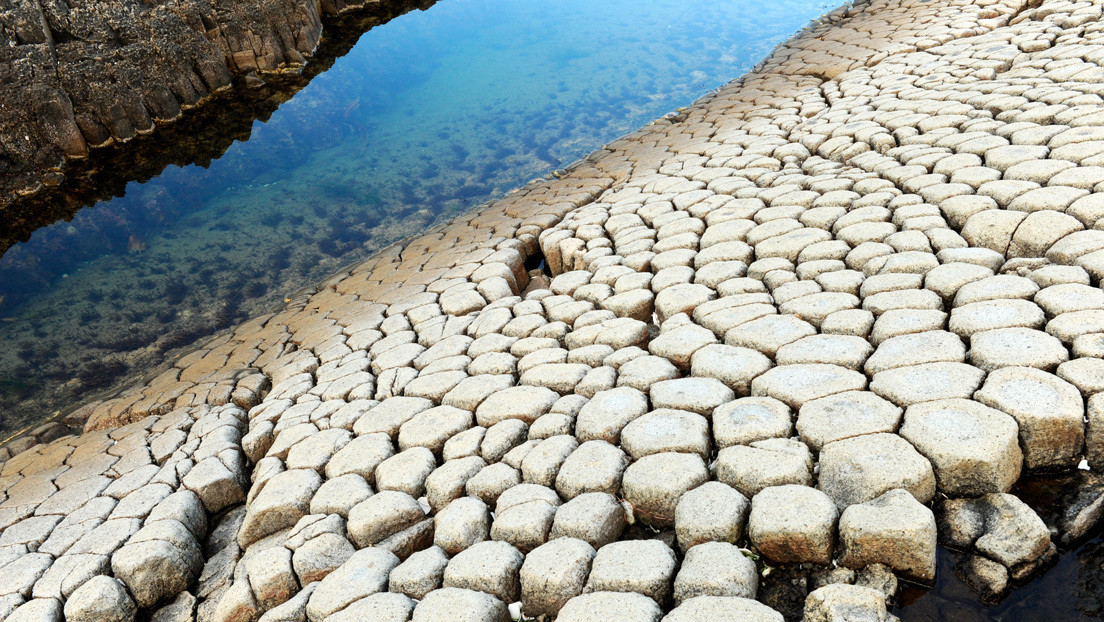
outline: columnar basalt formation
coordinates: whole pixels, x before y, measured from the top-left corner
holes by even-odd
[[[541,181],[332,277],[276,314],[257,318],[204,345],[149,382],[85,409],[86,433],[34,446],[3,465],[0,612],[10,620],[93,619],[108,601],[124,620],[145,609],[157,620],[496,620],[523,614],[561,620],[832,620],[851,611],[884,621],[899,578],[927,585],[936,578],[936,542],[956,550],[956,572],[988,599],[1044,571],[1056,553],[1047,524],[1010,490],[1026,471],[1104,469],[1104,74],[1101,4],[1062,1],[879,0],[834,12],[778,50],[756,70],[678,113],[611,144],[552,179]],[[1084,535],[1100,517],[1100,485],[1084,490],[1057,527],[1063,545]],[[805,610],[788,608],[764,567],[801,574]]]

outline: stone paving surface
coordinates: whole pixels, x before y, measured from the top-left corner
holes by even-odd
[[[1046,523],[1009,490],[1028,469],[1104,469],[1104,34],[1101,3],[1054,0],[877,0],[833,12],[778,50],[756,70],[680,112],[611,144],[553,179],[540,181],[331,278],[275,314],[255,319],[195,350],[158,377],[74,415],[88,418],[84,435],[48,439],[7,460],[0,472],[0,617],[9,620],[130,620],[141,610],[157,621],[504,620],[520,614],[565,620],[782,620],[783,615],[759,601],[766,565],[838,563],[809,587],[805,620],[837,620],[851,612],[886,621],[899,578],[924,584],[934,580],[937,541],[962,553],[959,569],[978,593],[993,598],[1038,573],[1056,554]]]

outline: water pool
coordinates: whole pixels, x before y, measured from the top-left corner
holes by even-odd
[[[565,165],[743,73],[807,22],[834,7],[820,0],[694,2],[445,0],[367,31],[351,49],[263,121],[257,121],[217,159],[203,165],[171,166],[147,182],[116,182],[124,195],[83,208],[70,221],[44,226],[0,257],[0,359],[0,438],[155,365],[176,348],[279,303],[289,293],[379,249]]]

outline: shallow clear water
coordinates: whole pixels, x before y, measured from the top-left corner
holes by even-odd
[[[238,142],[209,166],[170,167],[152,181],[128,184],[125,196],[82,209],[71,221],[43,227],[0,259],[0,433],[11,431],[71,406],[91,392],[162,361],[165,352],[280,302],[288,293],[374,251],[559,168],[747,71],[777,44],[833,6],[820,0],[736,0],[717,2],[614,0],[442,0],[426,11],[415,11],[367,32],[351,51],[263,122],[255,122],[248,142]]]

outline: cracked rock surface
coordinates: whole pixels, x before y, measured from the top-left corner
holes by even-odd
[[[258,317],[207,342],[162,374],[86,408],[85,434],[51,439],[8,458],[0,472],[0,618],[46,620],[93,615],[102,600],[159,620],[505,620],[518,611],[565,620],[889,619],[898,576],[922,583],[934,581],[936,542],[961,553],[955,568],[986,599],[1045,571],[1057,545],[1083,536],[1101,516],[1095,488],[1085,488],[1056,532],[1010,489],[1032,470],[1104,469],[1104,79],[1101,4],[1060,0],[877,0],[834,11],[780,48],[752,73],[585,158],[559,177],[542,180],[332,277],[276,313]],[[801,577],[798,593],[779,594],[777,577]]]

